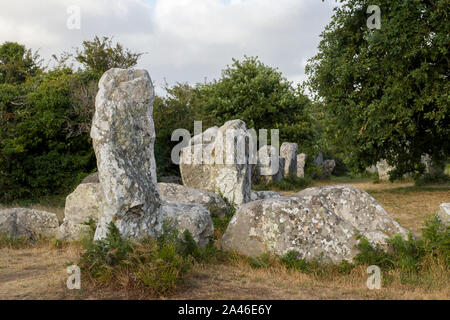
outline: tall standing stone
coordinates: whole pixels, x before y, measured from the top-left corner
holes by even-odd
[[[154,152],[155,131],[152,115],[154,96],[154,89],[148,72],[144,70],[127,70],[114,68],[106,72],[99,81],[99,90],[96,97],[95,110],[91,131],[91,136],[97,160],[99,179],[103,189],[104,201],[96,230],[95,239],[100,239],[106,236],[108,224],[113,221],[118,228],[122,236],[129,237],[156,236],[160,227],[158,212],[161,202],[157,186]]]
[[[295,143],[284,142],[281,146],[280,151],[280,155],[281,157],[286,159],[285,162],[284,175],[287,176],[291,174],[297,175],[297,155],[298,145]]]
[[[304,178],[305,172],[306,154],[302,153],[301,153],[297,155],[297,177]]]

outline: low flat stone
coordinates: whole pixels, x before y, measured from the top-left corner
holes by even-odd
[[[49,237],[54,237],[57,235],[59,223],[56,214],[44,211],[26,208],[10,208],[6,209],[0,210],[0,232],[5,234],[13,238],[20,238],[35,239],[40,236]]]

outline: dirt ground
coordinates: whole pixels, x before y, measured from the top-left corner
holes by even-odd
[[[445,274],[441,284],[434,284],[431,288],[402,285],[391,286],[377,290],[369,290],[366,286],[367,275],[362,268],[356,268],[348,275],[339,275],[334,278],[319,280],[308,274],[287,270],[279,266],[275,268],[255,269],[246,264],[231,265],[197,265],[186,281],[170,299],[327,299],[450,299],[449,277]],[[0,248],[0,299],[137,299],[150,297],[137,293],[131,296],[116,290],[105,290],[90,288],[83,288],[83,274],[81,278],[82,290],[68,290],[66,286],[67,277],[66,266],[77,262],[79,249],[75,244],[61,249],[48,245],[38,247],[18,250],[6,248]],[[376,184],[369,182],[347,182],[371,193],[397,221],[417,234],[423,226],[423,220],[437,211],[441,202],[450,202],[450,186],[413,187],[412,183]],[[345,184],[343,183],[329,183],[326,184]]]

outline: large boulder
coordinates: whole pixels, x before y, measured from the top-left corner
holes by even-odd
[[[210,130],[215,133],[214,137],[199,145],[200,140],[190,143],[188,147],[182,149],[180,156],[180,170],[184,185],[189,187],[213,192],[220,193],[231,202],[240,205],[250,201],[251,173],[250,154],[250,148],[252,141],[251,136],[247,130],[244,122],[240,120],[233,120],[227,122],[222,126],[216,130]]]
[[[37,239],[39,236],[48,237],[53,237],[57,235],[59,223],[56,214],[48,212],[25,208],[10,208],[6,209],[0,210],[0,233],[4,234],[10,237],[15,238]]]
[[[96,97],[95,110],[91,131],[91,136],[97,160],[99,179],[103,190],[104,200],[95,235],[95,239],[101,239],[106,236],[108,224],[113,220],[123,237],[133,237],[156,236],[162,228],[158,215],[161,199],[157,189],[156,170],[154,155],[154,147],[155,133],[152,115],[154,96],[154,89],[148,72],[144,70],[121,69],[113,68],[104,73],[99,82],[99,90]]]
[[[273,191],[265,191],[267,190],[260,191],[252,190],[251,193],[251,201],[273,198],[279,198],[283,196],[283,194]]]
[[[297,173],[297,157],[298,145],[295,143],[284,142],[281,146],[280,149],[280,157],[284,158],[285,160],[284,176],[289,176],[287,175],[292,174],[296,175]]]
[[[354,187],[342,186],[334,187],[309,188],[293,196],[276,198],[270,198],[251,202],[243,206],[236,212],[227,229],[222,239],[222,248],[230,250],[234,250],[242,254],[254,257],[267,252],[282,256],[292,250],[299,253],[300,257],[308,260],[315,259],[321,259],[329,262],[338,263],[344,260],[351,262],[357,253],[355,246],[358,242],[357,235],[362,235],[374,244],[384,245],[387,237],[398,233],[405,237],[409,233],[390,217],[376,200],[366,193]]]
[[[183,231],[188,230],[197,244],[201,247],[206,246],[214,233],[213,223],[209,211],[202,205],[188,203],[168,202],[163,203],[160,209],[160,217],[165,228],[169,230],[173,229],[179,231],[179,237],[183,239]]]
[[[440,209],[438,212],[438,216],[439,218],[445,226],[450,226],[450,203],[443,203],[440,205]]]
[[[77,240],[82,238],[84,231],[88,230],[88,226],[83,224],[91,219],[97,221],[100,215],[102,209],[104,196],[100,183],[81,183],[72,193],[67,196],[66,200],[64,213],[65,215],[63,222],[59,228],[58,237],[59,238],[67,240]]]
[[[305,172],[306,156],[307,158],[306,154],[302,153],[301,153],[297,155],[297,177],[304,178]]]
[[[400,234],[406,238],[410,232],[404,228],[389,215],[377,200],[366,192],[356,187],[345,185],[340,185],[336,186],[332,186],[316,187],[305,189],[295,194],[304,199],[309,200],[314,198],[319,199],[322,204],[331,210],[344,220],[348,222],[371,241],[374,243],[383,243],[386,238],[395,234]]]
[[[217,193],[210,192],[203,190],[195,189],[181,185],[177,184],[169,183],[158,183],[158,187],[162,198],[165,201],[185,203],[191,203],[201,205],[213,212],[217,213],[219,217],[223,217],[228,210],[228,206],[224,200]]]
[[[299,197],[280,197],[250,202],[241,207],[235,214],[222,238],[221,245],[223,249],[235,251],[248,256],[255,257],[265,253],[271,253],[281,256],[292,250],[297,251],[302,258],[309,260],[323,256],[324,260],[335,262],[352,259],[356,253],[355,246],[357,242],[354,229],[351,225],[326,208],[316,201],[306,201]]]

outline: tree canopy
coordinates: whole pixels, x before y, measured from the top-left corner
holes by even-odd
[[[420,172],[423,168],[420,162],[421,155],[428,154],[437,162],[442,161],[450,155],[450,121],[449,70],[450,26],[449,22],[450,0],[413,0],[397,1],[381,0],[376,3],[381,8],[381,28],[371,30],[365,24],[370,15],[366,13],[367,7],[373,2],[365,0],[341,0],[341,5],[337,7],[331,21],[322,34],[318,54],[310,60],[307,69],[311,91],[315,94],[323,116],[324,128],[328,141],[340,147],[350,161],[361,169],[373,164],[383,158],[396,167],[395,176],[412,171]]]
[[[213,123],[220,126],[226,121],[234,119],[240,119],[244,121],[248,128],[261,129],[279,129],[281,142],[287,141],[299,143],[300,150],[311,149],[315,139],[312,119],[309,114],[310,100],[299,87],[295,87],[276,69],[264,64],[256,57],[246,57],[241,61],[233,59],[233,64],[222,71],[222,77],[218,80],[198,86],[199,102]]]
[[[13,42],[4,42],[0,47],[0,83],[11,83],[9,84],[24,82],[27,77],[36,75],[36,74],[40,69],[40,62],[38,53],[33,53],[30,48],[27,50],[24,45]]]
[[[82,41],[82,48],[77,48],[76,51],[75,59],[86,68],[89,68],[101,75],[108,70],[112,68],[129,68],[135,66],[143,53],[135,53],[123,47],[120,43],[116,43],[114,47],[111,39],[105,36],[101,39],[96,35],[92,41]]]

